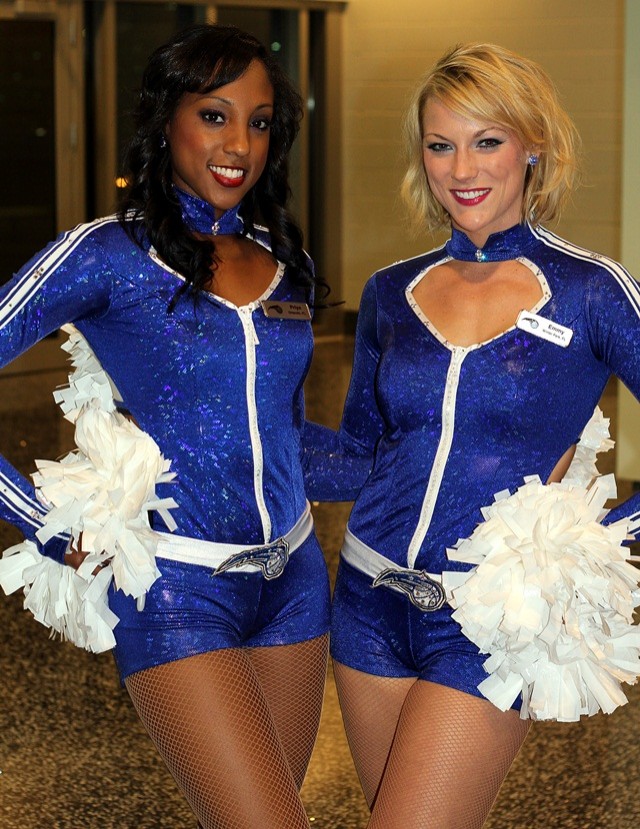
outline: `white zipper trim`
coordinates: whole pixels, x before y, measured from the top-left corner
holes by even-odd
[[[437,266],[444,264],[452,260],[450,255],[430,265],[427,269],[420,272],[405,288],[405,297],[412,310],[429,331],[442,345],[451,350],[454,346],[441,334],[422,310],[415,299],[414,294],[414,289],[430,270]],[[552,296],[551,290],[546,278],[539,267],[525,257],[520,256],[512,260],[518,262],[530,269],[534,276],[540,284],[542,295],[532,308],[526,310],[536,313],[542,310]],[[467,346],[468,349],[484,347],[512,332],[517,328],[515,324],[486,340]]]
[[[255,390],[256,372],[256,347],[259,341],[252,317],[253,311],[259,308],[261,301],[270,297],[284,276],[285,264],[278,261],[274,277],[261,296],[246,305],[240,306],[209,291],[203,291],[203,295],[209,297],[225,307],[237,313],[243,326],[246,358],[246,398],[250,437],[252,449],[254,472],[254,493],[264,535],[264,544],[271,541],[272,524],[264,496],[264,462],[259,429]],[[148,254],[153,261],[165,270],[184,281],[184,277],[165,263],[159,256],[154,248],[150,248]],[[267,245],[262,245],[268,250]]]
[[[268,299],[272,294],[282,279],[285,271],[285,264],[277,260],[277,267],[273,278],[263,293],[258,298],[243,306],[238,306],[229,300],[219,296],[212,291],[204,290],[202,292],[203,296],[211,298],[220,304],[235,311],[242,309],[247,309],[252,311],[260,307],[261,302]],[[184,276],[172,268],[160,258],[155,248],[150,247],[147,254],[154,262],[164,270],[176,277],[183,282],[187,282]],[[265,245],[262,246],[269,250]]]
[[[268,543],[271,539],[271,520],[266,505],[263,488],[263,475],[264,465],[262,447],[259,430],[255,391],[256,373],[256,346],[260,344],[252,318],[252,310],[248,305],[237,309],[244,330],[246,358],[246,396],[250,435],[254,467],[254,492],[264,534],[264,543]]]
[[[466,356],[474,347],[469,348],[454,346],[451,349],[451,360],[447,374],[442,405],[442,430],[438,446],[432,467],[417,526],[408,548],[407,559],[409,568],[413,568],[417,557],[430,525],[452,443],[455,427],[455,407],[461,367]]]

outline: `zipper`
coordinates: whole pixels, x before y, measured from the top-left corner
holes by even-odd
[[[271,540],[271,521],[264,498],[263,481],[264,462],[258,422],[255,388],[256,378],[256,348],[259,342],[252,316],[252,311],[250,307],[246,306],[237,309],[244,330],[246,359],[246,399],[254,468],[254,490],[256,502],[261,520],[265,544]]]
[[[442,425],[441,434],[424,498],[418,523],[407,552],[408,567],[413,568],[417,557],[430,525],[452,443],[455,427],[455,409],[461,366],[470,349],[464,347],[454,346],[451,350],[451,360],[447,374],[442,405]]]

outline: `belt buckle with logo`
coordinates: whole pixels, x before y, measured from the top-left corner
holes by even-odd
[[[260,569],[265,579],[269,580],[277,578],[282,574],[288,561],[290,554],[288,540],[280,538],[270,544],[244,550],[230,556],[215,569],[213,576],[246,565],[252,565]]]
[[[413,604],[423,612],[432,612],[441,609],[446,601],[446,595],[442,585],[430,577],[426,571],[410,570],[396,570],[390,567],[381,572],[372,583],[372,587],[384,586],[405,593]]]

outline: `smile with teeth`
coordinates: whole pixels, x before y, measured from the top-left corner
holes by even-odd
[[[238,168],[224,167],[211,165],[210,168],[212,171],[224,177],[233,179],[238,178],[244,176],[244,170]]]
[[[463,190],[452,190],[451,193],[458,202],[470,205],[474,205],[482,202],[490,192],[490,188],[484,188],[486,189]]]
[[[234,187],[243,183],[247,171],[241,168],[213,165],[208,166],[214,177],[221,185]]]

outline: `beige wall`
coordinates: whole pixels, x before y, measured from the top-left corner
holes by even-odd
[[[621,257],[625,265],[636,277],[640,277],[640,166],[638,160],[640,141],[640,53],[636,45],[640,43],[640,5],[634,0],[628,0],[626,5],[625,34],[625,65],[623,147],[622,164]],[[616,469],[616,477],[640,481],[640,432],[638,428],[640,413],[638,401],[619,382]]]
[[[347,309],[356,309],[363,284],[374,269],[432,247],[434,240],[426,235],[417,241],[408,236],[397,194],[402,174],[400,124],[407,98],[419,77],[448,47],[464,40],[494,41],[539,61],[555,80],[565,104],[577,124],[584,141],[584,183],[557,229],[571,240],[615,257],[619,257],[621,141],[624,11],[624,0],[401,0],[350,0],[344,15],[343,112],[343,291]]]

